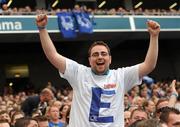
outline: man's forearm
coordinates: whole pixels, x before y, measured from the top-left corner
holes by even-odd
[[[145,58],[144,62],[140,64],[139,73],[140,78],[141,78],[145,75],[149,74],[155,67],[157,62],[158,54],[158,35],[156,36],[151,36],[150,39],[149,47]]]
[[[156,36],[152,36],[151,34],[150,38],[150,42],[148,51],[146,56],[145,61],[144,61],[148,68],[149,72],[151,72],[155,67],[157,62],[158,54],[158,35]]]
[[[48,59],[53,56],[53,54],[57,52],[55,47],[54,46],[53,42],[52,42],[46,29],[42,29],[44,30],[40,30],[40,34],[39,32],[40,36],[41,44],[44,51],[44,52],[48,58]]]

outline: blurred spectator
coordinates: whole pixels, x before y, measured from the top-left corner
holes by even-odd
[[[0,111],[0,120],[4,120],[8,122],[9,124],[11,121],[11,119],[7,111]]]
[[[124,114],[124,119],[125,127],[128,127],[130,124],[130,120],[131,112],[129,111],[125,111]]]
[[[52,82],[48,81],[47,84],[46,88],[48,88],[52,91],[55,96],[56,96],[57,90],[56,92],[56,88],[52,85]]]
[[[150,96],[148,93],[148,89],[146,85],[144,83],[142,86],[141,84],[140,91],[140,96],[146,100],[147,100],[151,97]]]
[[[156,108],[155,115],[158,119],[162,111],[162,107],[163,108],[168,106],[168,101],[170,101],[166,98],[163,98],[159,99],[156,105]]]
[[[11,13],[10,9],[9,9],[7,4],[3,4],[2,7],[2,13],[6,15],[10,15]]]
[[[60,112],[61,107],[62,109],[63,103],[61,101],[55,100],[52,104],[52,106],[56,106],[59,110]]]
[[[48,118],[44,116],[38,116],[34,118],[38,123],[39,127],[49,127]]]
[[[39,116],[42,116],[42,112],[38,109],[36,109],[36,110],[32,112],[32,118]],[[47,108],[46,109],[47,111]]]
[[[165,109],[164,107],[160,116],[160,120],[163,124],[164,123],[169,127],[180,127],[180,111],[179,111],[176,109],[172,107],[165,107]]]
[[[5,120],[0,120],[0,127],[10,127],[9,123]]]
[[[145,99],[139,96],[138,96],[133,99],[132,104],[133,106],[142,107],[145,100]]]
[[[124,108],[125,111],[129,110],[130,106],[129,97],[127,94],[125,94],[124,99],[124,106],[125,110]]]
[[[81,10],[80,6],[77,4],[75,4],[74,7],[73,11],[76,12],[80,12]]]
[[[14,113],[13,114],[11,118],[11,125],[14,126],[17,120],[24,117],[24,113],[21,111],[17,111]]]
[[[148,115],[146,111],[141,108],[138,108],[134,110],[131,112],[130,123],[130,125],[134,123],[135,122],[141,120],[139,121],[143,120],[147,120],[148,119]]]
[[[31,96],[26,99],[22,104],[21,110],[22,108],[22,110],[25,114],[25,116],[31,116],[33,111],[40,110],[42,114],[45,114],[46,109],[47,105],[48,102],[54,99],[54,95],[52,91],[48,88],[46,88],[42,90],[40,94],[40,95]]]
[[[143,106],[145,110],[148,114],[149,119],[150,118],[153,118],[154,116],[155,109],[155,105],[153,101],[149,100],[150,101],[146,100],[143,104]]]
[[[137,123],[136,127],[162,127],[161,124],[158,119],[147,119],[149,120],[144,120]]]
[[[176,87],[176,88],[178,95],[177,100],[175,104],[175,108],[179,110],[180,112],[180,83],[179,81]]]
[[[66,122],[68,115],[68,114],[70,111],[70,106],[69,105],[65,105],[61,108],[60,113],[60,121],[63,123],[67,123],[67,120]]]
[[[62,127],[64,126],[64,123],[60,121],[59,116],[59,109],[55,106],[51,106],[49,109],[48,113],[49,119],[49,127],[55,127],[53,126]]]
[[[28,119],[26,116],[25,118],[21,118],[17,120],[14,127],[38,127],[38,125],[37,121],[33,119],[28,117]]]
[[[153,78],[152,78],[148,76],[144,76],[143,78],[143,82],[148,85],[150,85],[154,83],[154,82]]]

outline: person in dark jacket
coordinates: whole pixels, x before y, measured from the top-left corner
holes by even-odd
[[[54,95],[52,91],[48,88],[45,88],[41,91],[40,95],[32,96],[29,97],[22,103],[21,108],[22,110],[25,114],[25,116],[32,116],[32,114],[33,112],[38,110],[41,111],[42,115],[46,114],[45,113],[46,108],[47,106],[47,102],[48,102],[54,98]]]

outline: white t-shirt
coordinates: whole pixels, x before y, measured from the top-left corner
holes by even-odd
[[[130,67],[123,68],[119,68],[116,70],[109,70],[108,74],[104,75],[97,75],[92,72],[90,67],[87,67],[69,59],[66,59],[66,69],[64,74],[60,73],[61,77],[65,78],[69,82],[73,89],[73,97],[72,106],[70,114],[70,120],[69,127],[124,127],[124,93],[126,92],[134,86],[141,83],[138,73],[138,65]]]

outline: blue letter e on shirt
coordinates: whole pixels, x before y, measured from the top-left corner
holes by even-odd
[[[103,94],[107,95],[111,95],[115,94],[115,90],[104,90],[100,88],[92,88],[92,98],[90,110],[89,119],[90,122],[108,123],[110,123],[114,121],[113,118],[113,116],[99,117],[99,112],[100,108],[110,108],[110,103],[106,102],[101,102],[101,95]]]

